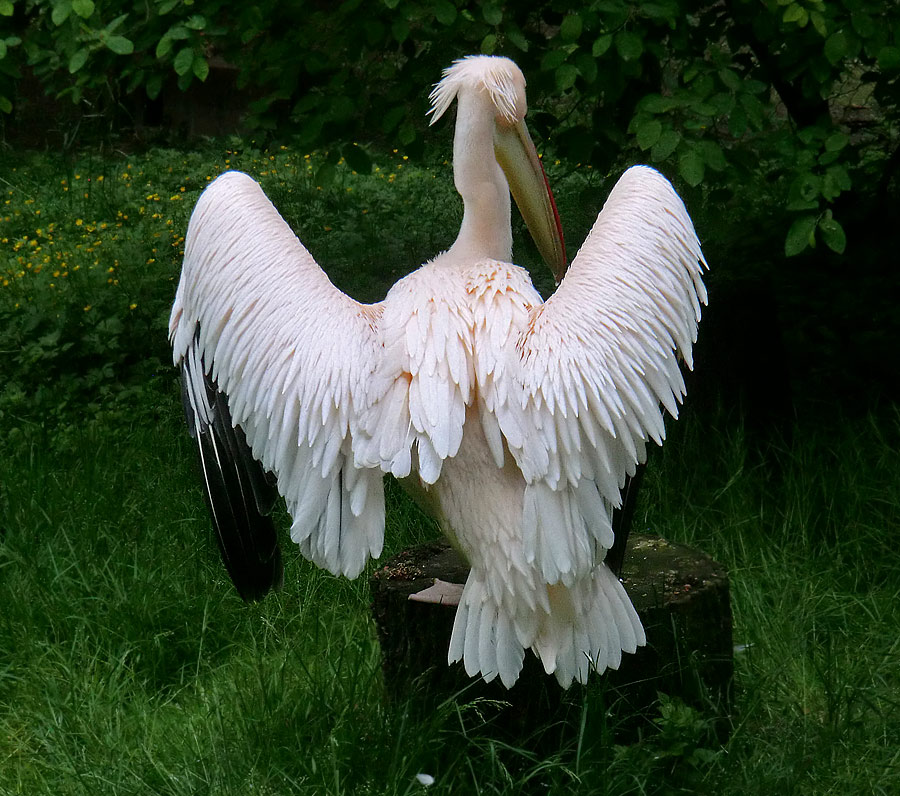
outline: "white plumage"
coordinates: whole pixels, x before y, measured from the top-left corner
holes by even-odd
[[[234,171],[221,176],[202,194],[189,224],[183,272],[169,323],[175,363],[186,363],[187,399],[200,424],[210,413],[202,371],[215,380],[256,459],[274,474],[293,520],[291,535],[305,556],[334,573],[354,577],[382,550],[384,523],[383,473],[414,481],[443,530],[471,564],[450,640],[449,661],[462,660],[467,673],[513,685],[529,647],[563,686],[585,681],[591,668],[618,667],[622,655],[645,643],[644,631],[623,587],[603,561],[614,540],[610,517],[625,480],[644,458],[647,439],[661,444],[665,433],[662,407],[675,417],[684,389],[677,356],[689,363],[705,293],[701,279],[703,257],[689,217],[670,183],[650,167],[633,167],[622,176],[554,295],[544,304],[525,270],[511,264],[510,201],[506,177],[516,170],[501,153],[505,135],[524,136],[524,77],[507,58],[472,57],[453,64],[433,93],[435,119],[458,100],[453,173],[466,211],[454,246],[397,283],[379,304],[361,305],[335,288],[251,178]],[[548,198],[526,212],[531,177],[520,172],[510,178],[516,198],[549,260],[563,250]],[[526,171],[535,167],[532,144]]]

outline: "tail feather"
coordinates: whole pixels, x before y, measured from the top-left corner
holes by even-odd
[[[505,687],[511,687],[519,676],[524,660],[524,650],[530,646],[548,674],[554,674],[562,687],[567,688],[573,681],[586,682],[591,670],[603,671],[608,668],[619,668],[623,652],[633,653],[645,643],[645,635],[638,616],[622,585],[606,565],[602,564],[570,586],[559,583],[552,585],[538,584],[546,593],[548,599],[531,601],[531,608],[525,598],[516,602],[496,599],[482,573],[474,569],[470,573],[456,613],[448,655],[449,664],[462,660],[467,674],[472,676],[480,674],[487,683],[499,676]]]

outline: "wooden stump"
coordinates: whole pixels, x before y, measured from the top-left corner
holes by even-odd
[[[591,677],[587,689],[602,689],[620,737],[629,734],[655,716],[659,691],[680,698],[714,718],[720,735],[727,733],[733,666],[732,630],[728,578],[723,567],[701,552],[651,535],[631,534],[622,573],[623,581],[644,625],[648,643],[634,655],[624,654],[620,669]],[[527,653],[521,677],[512,689],[506,690],[498,679],[489,684],[466,675],[461,664],[447,665],[446,658],[456,605],[415,602],[408,597],[431,586],[436,578],[451,583],[465,583],[469,566],[447,543],[437,542],[407,550],[391,559],[372,576],[373,611],[381,645],[387,692],[396,699],[412,698],[432,706],[458,693],[463,701],[481,697],[505,703],[503,722],[509,727],[533,727],[559,719],[560,711],[584,696],[584,689],[576,685],[564,692],[531,652]]]

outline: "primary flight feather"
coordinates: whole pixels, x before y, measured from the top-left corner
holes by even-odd
[[[664,409],[674,416],[685,392],[678,357],[689,363],[705,294],[701,279],[704,257],[685,207],[667,180],[649,167],[632,167],[621,177],[568,271],[556,208],[523,120],[527,109],[523,74],[509,59],[474,55],[450,66],[431,94],[433,123],[457,102],[453,179],[465,205],[462,225],[453,246],[398,282],[380,303],[363,305],[336,289],[252,179],[234,171],[222,175],[204,191],[190,220],[182,275],[169,323],[175,363],[182,367],[187,418],[200,447],[207,493],[224,558],[242,597],[256,599],[281,579],[280,555],[268,514],[274,480],[292,518],[291,536],[306,557],[334,573],[354,577],[382,550],[384,527],[383,475],[390,472],[409,487],[472,567],[457,609],[447,660],[462,660],[467,673],[513,685],[530,648],[563,687],[618,663],[646,641],[640,621],[620,581],[603,560],[615,541],[611,518],[626,480],[645,458],[647,440],[662,444]],[[511,263],[510,190],[560,286],[544,304],[525,270]]]

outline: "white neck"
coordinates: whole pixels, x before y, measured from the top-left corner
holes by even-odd
[[[461,91],[458,97],[458,107],[453,149],[454,184],[464,203],[463,220],[456,240],[448,252],[452,260],[463,259],[469,261],[489,258],[509,262],[512,256],[512,241],[510,217],[511,208],[508,184],[494,154],[494,109],[487,92]]]

